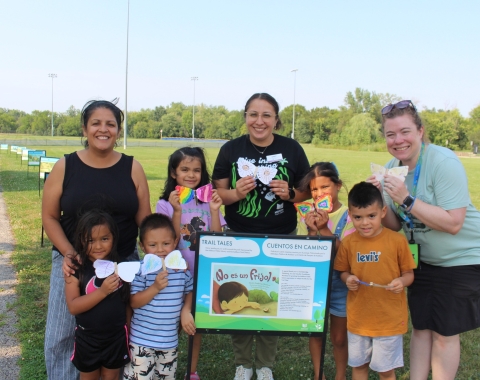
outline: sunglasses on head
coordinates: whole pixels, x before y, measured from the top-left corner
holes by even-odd
[[[400,109],[404,109],[409,107],[413,108],[416,113],[417,111],[417,110],[411,100],[402,100],[394,104],[389,104],[384,107],[381,111],[382,116],[383,115],[387,114],[390,112],[395,108]]]

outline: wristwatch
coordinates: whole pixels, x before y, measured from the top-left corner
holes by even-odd
[[[413,197],[409,194],[403,201],[403,203],[400,207],[404,210],[406,210],[410,208],[413,205],[415,198]]]
[[[296,194],[295,193],[294,189],[293,188],[289,188],[289,200],[290,200],[294,199]]]

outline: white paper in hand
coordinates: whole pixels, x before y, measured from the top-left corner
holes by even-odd
[[[187,269],[187,265],[180,251],[179,250],[175,250],[168,254],[165,258],[165,263],[166,267],[172,269],[183,270]]]
[[[140,268],[140,262],[124,262],[117,265],[118,274],[121,279],[126,282],[132,282],[135,276],[138,272]],[[97,278],[105,278],[109,276],[115,272],[115,263],[111,261],[107,260],[96,260],[93,264]]]
[[[376,178],[379,182],[383,181],[385,173],[386,174],[391,175],[395,177],[400,179],[403,183],[405,180],[406,175],[407,177],[408,171],[408,166],[392,167],[394,168],[387,169],[379,164],[371,163],[371,171],[372,173]]]

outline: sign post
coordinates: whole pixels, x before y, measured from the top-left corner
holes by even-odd
[[[39,197],[40,195],[40,179],[44,179],[44,182],[51,171],[56,162],[60,159],[59,158],[53,157],[40,156],[39,171],[39,178],[38,182],[39,190]]]
[[[46,156],[46,151],[44,150],[29,150],[28,153],[28,157],[27,176],[28,178],[29,168],[31,166],[39,166],[40,164],[40,158]]]

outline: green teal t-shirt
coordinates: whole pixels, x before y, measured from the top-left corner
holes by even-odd
[[[416,192],[416,197],[426,203],[440,207],[445,210],[461,208],[466,208],[466,216],[462,229],[455,235],[434,230],[430,228],[414,217],[413,218],[415,242],[421,244],[421,260],[428,264],[447,267],[465,265],[480,264],[480,212],[472,205],[469,194],[467,177],[462,164],[456,155],[449,149],[430,144],[426,146]],[[411,193],[413,189],[414,169],[408,172],[405,183]],[[384,194],[387,204],[398,214],[396,206],[386,192]],[[400,166],[398,159],[393,159],[384,166],[388,168]],[[408,238],[410,238],[410,226],[403,221],[402,226]]]

